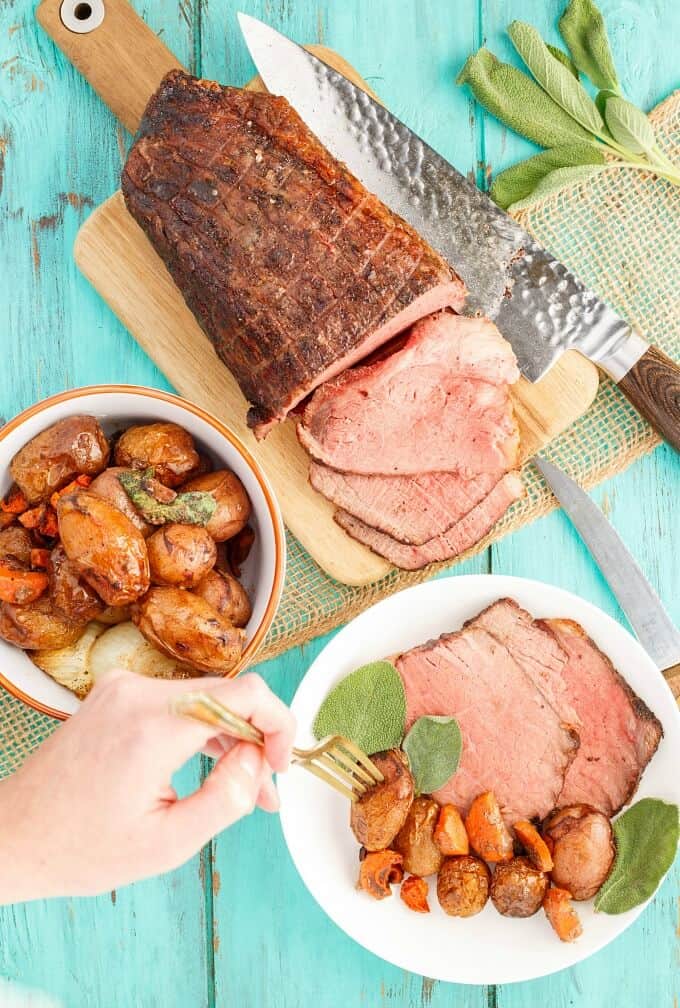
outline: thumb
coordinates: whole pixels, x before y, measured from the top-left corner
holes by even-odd
[[[190,796],[174,803],[170,811],[176,839],[185,843],[192,853],[214,836],[254,810],[263,783],[266,767],[263,749],[250,743],[239,742],[219,759],[200,788]]]

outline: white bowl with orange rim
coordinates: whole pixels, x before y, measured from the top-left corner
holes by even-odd
[[[198,450],[207,454],[216,467],[231,469],[243,483],[252,504],[250,523],[255,533],[254,544],[243,566],[240,578],[252,602],[252,614],[246,629],[246,644],[241,660],[228,674],[234,676],[251,664],[274,618],[281,596],[285,573],[285,533],[279,507],[269,483],[260,466],[235,434],[215,417],[198,406],[177,396],[152,388],[124,385],[102,385],[72,389],[43,400],[14,417],[0,431],[0,498],[6,494],[11,484],[9,468],[13,456],[39,432],[68,416],[83,414],[95,416],[108,436],[135,424],[169,422],[179,424],[193,436]],[[0,639],[0,685],[35,709],[61,719],[76,711],[80,702],[73,693],[53,680],[33,663],[27,653]]]

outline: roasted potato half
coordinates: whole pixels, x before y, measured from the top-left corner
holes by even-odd
[[[62,615],[77,622],[85,623],[98,618],[105,608],[104,603],[94,590],[82,577],[79,569],[67,556],[64,547],[60,544],[51,551],[48,563],[49,589],[54,606]]]
[[[83,632],[83,624],[75,622],[56,611],[52,602],[48,595],[43,595],[34,602],[26,605],[0,604],[0,637],[25,650],[59,649],[74,644]]]
[[[250,619],[252,608],[249,598],[244,588],[236,578],[227,574],[221,574],[215,570],[210,570],[194,588],[194,592],[210,604],[225,618],[238,627],[245,627]]]
[[[118,439],[115,448],[115,461],[117,466],[135,469],[146,469],[153,466],[155,477],[168,487],[176,488],[181,485],[200,464],[200,460],[192,435],[176,423],[161,422],[129,427]]]
[[[610,821],[605,814],[586,804],[577,804],[556,810],[543,822],[543,834],[552,853],[553,865],[551,877],[555,885],[570,892],[574,900],[588,900],[595,895],[609,874],[615,854],[615,849]]]
[[[211,493],[217,503],[216,509],[206,527],[217,543],[230,539],[241,531],[247,523],[251,513],[251,504],[244,486],[233,472],[224,469],[202,475],[189,481],[182,487],[182,491],[201,491]]]
[[[154,587],[132,609],[133,620],[147,640],[165,654],[200,671],[220,673],[228,673],[240,660],[245,642],[245,631],[235,627],[203,599],[184,589],[172,587]]]
[[[145,540],[140,532],[125,515],[106,500],[88,491],[78,491],[61,496],[57,508],[60,535],[66,555],[83,577],[94,589],[107,605],[116,606],[126,605],[146,592],[150,582],[149,564]]]
[[[37,435],[16,453],[10,465],[11,476],[31,504],[47,501],[52,493],[64,486],[79,474],[94,476],[106,469],[110,451],[107,439],[97,420],[93,416],[77,415],[60,420]]]
[[[211,572],[216,560],[217,552],[215,542],[205,527],[194,525],[170,523],[161,527],[146,540],[152,584],[161,585],[180,586],[189,588],[197,586]]]
[[[443,854],[434,839],[434,832],[439,818],[440,806],[432,797],[420,796],[413,801],[403,825],[393,843],[394,848],[402,854],[405,871],[417,876],[424,877],[438,872],[443,862]]]
[[[486,864],[480,859],[471,855],[446,857],[439,871],[437,882],[437,894],[439,902],[444,912],[451,916],[468,917],[475,915],[483,909],[488,899],[490,884],[490,873]]]
[[[364,795],[351,805],[350,826],[358,842],[369,851],[381,851],[389,847],[406,820],[414,795],[414,782],[405,755],[399,750],[393,749],[370,756],[372,760],[386,779],[368,790]]]

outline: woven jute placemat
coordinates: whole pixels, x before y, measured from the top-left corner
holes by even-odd
[[[678,360],[680,353],[680,189],[637,171],[619,168],[597,174],[586,183],[567,188],[517,215],[521,224],[634,325],[644,337]],[[340,625],[376,601],[407,586],[423,581],[446,564],[413,573],[393,572],[372,585],[358,588],[342,585],[327,577],[291,535],[287,536],[288,570],[282,604],[258,658],[270,658]],[[547,448],[545,454],[587,489],[621,471],[658,443],[658,438],[611,382],[603,378],[591,409]],[[14,771],[57,723],[0,690],[0,777]],[[478,546],[459,557],[460,561],[553,509],[556,502],[534,468],[527,464],[523,474],[528,496],[516,504]],[[662,147],[673,161],[680,161],[680,90],[656,107],[650,115]]]

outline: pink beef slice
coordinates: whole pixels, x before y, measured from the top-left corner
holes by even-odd
[[[326,150],[284,98],[220,85],[174,70],[167,74],[148,104],[123,172],[122,185],[126,206],[158,252],[187,303],[251,405],[247,420],[260,437],[320,384],[354,364],[419,319],[446,306],[460,310],[467,294],[463,283],[449,265],[404,220],[391,211]]]
[[[578,731],[580,727],[580,719],[573,705],[565,676],[565,669],[570,658],[554,635],[536,622],[530,614],[511,598],[503,598],[493,603],[466,625],[483,628],[505,646],[515,660],[544,695],[553,708],[558,712],[564,723]]]
[[[580,748],[567,774],[558,802],[559,806],[583,802],[591,804],[609,816],[613,815],[632,799],[647,764],[655,752],[663,735],[661,723],[629,686],[578,623],[568,620],[552,619],[538,622],[540,626],[550,631],[569,658],[563,672],[571,701],[580,719]]]
[[[429,473],[412,476],[383,476],[343,473],[313,461],[308,472],[311,485],[337,506],[369,526],[401,542],[416,545],[421,545],[455,525],[492,490],[501,474],[483,474],[468,480],[456,473]]]
[[[455,716],[460,726],[463,746],[459,766],[455,774],[434,796],[439,802],[452,802],[465,814],[474,798],[486,790],[493,790],[509,825],[520,819],[543,818],[554,808],[563,786],[566,771],[578,746],[578,738],[503,645],[482,627],[469,626],[458,632],[446,635],[401,655],[395,662],[405,688],[408,726],[423,715]]]
[[[351,536],[396,566],[408,570],[421,569],[429,564],[452,559],[478,543],[491,529],[513,503],[524,496],[525,491],[519,472],[510,472],[505,475],[482,501],[474,507],[459,521],[443,533],[420,545],[408,545],[366,524],[344,510],[338,510],[334,516],[336,522]]]
[[[305,409],[298,430],[299,439],[315,459],[337,470],[364,474],[409,475],[431,472],[458,472],[467,479],[485,473],[503,474],[518,463],[519,436],[508,388],[520,376],[511,346],[488,319],[463,317],[446,310],[415,324],[404,347],[382,360],[349,370],[318,389]]]

